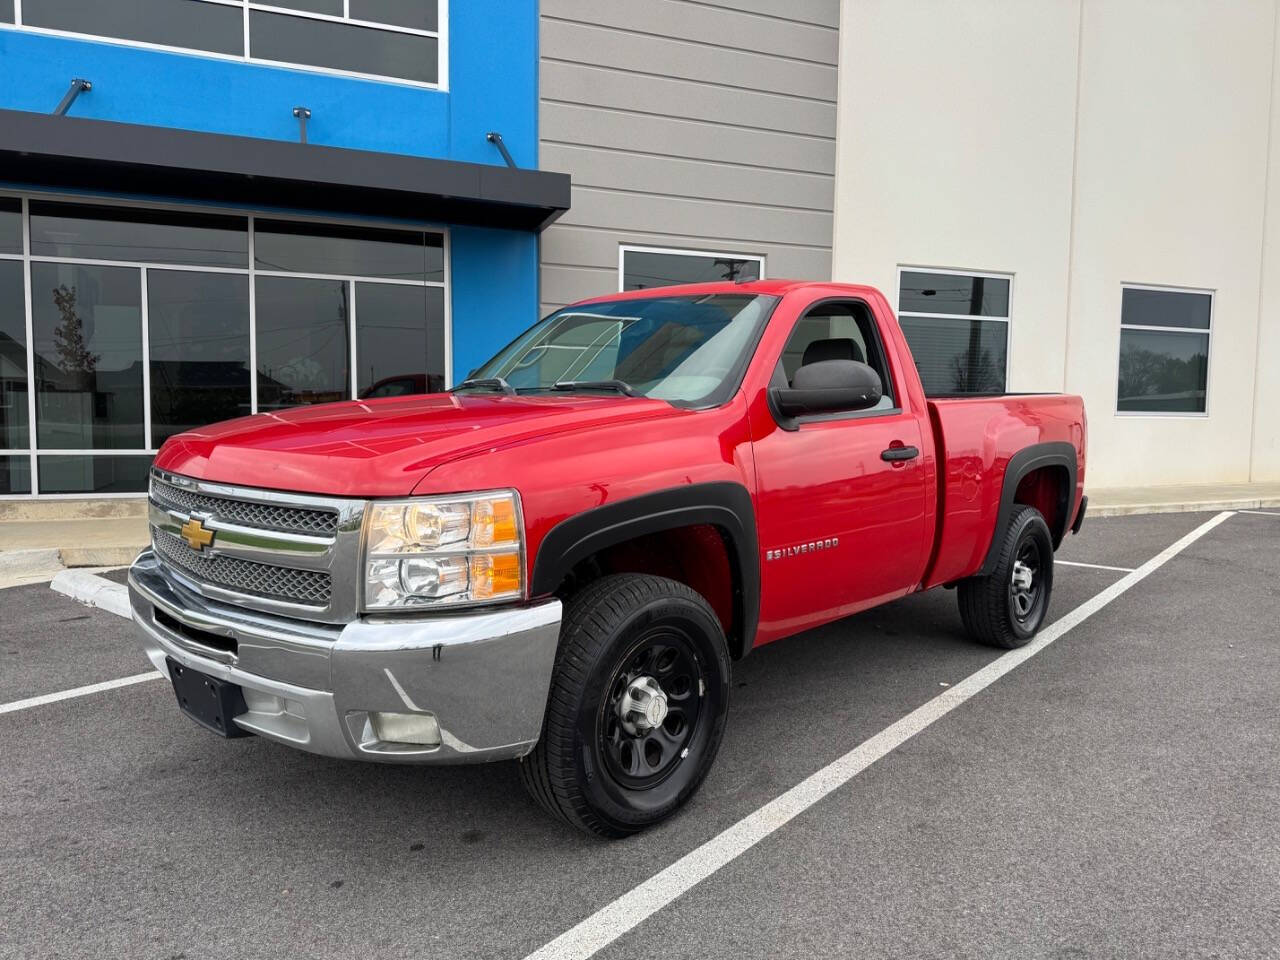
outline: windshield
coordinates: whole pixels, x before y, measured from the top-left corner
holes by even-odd
[[[777,298],[749,293],[631,299],[566,308],[547,317],[470,375],[469,380],[503,381],[518,393],[557,390],[617,390],[663,399],[678,405],[709,406],[725,402],[737,388],[750,353]]]

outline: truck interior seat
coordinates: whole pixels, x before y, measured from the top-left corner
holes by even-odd
[[[852,360],[865,363],[866,359],[859,345],[851,338],[828,338],[811,341],[805,348],[802,357],[801,366],[832,359]]]

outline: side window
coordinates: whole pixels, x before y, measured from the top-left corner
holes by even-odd
[[[790,385],[798,369],[805,364],[832,359],[854,360],[870,365],[880,377],[883,390],[882,398],[872,410],[886,410],[896,407],[894,388],[872,315],[865,305],[859,302],[831,302],[815,307],[798,320],[785,346],[774,376],[774,382]]]

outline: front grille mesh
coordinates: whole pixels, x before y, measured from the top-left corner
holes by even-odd
[[[152,531],[154,548],[167,561],[191,574],[198,580],[238,592],[283,601],[319,607],[328,607],[331,597],[331,576],[324,572],[294,569],[225,556],[203,555],[192,550],[178,537],[153,527]]]
[[[221,521],[256,528],[315,535],[331,535],[337,530],[338,518],[336,512],[302,507],[282,506],[213,496],[184,489],[155,479],[152,483],[152,498],[160,507],[204,514]]]

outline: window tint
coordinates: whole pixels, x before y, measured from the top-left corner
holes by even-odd
[[[435,83],[437,79],[438,40],[433,37],[378,30],[341,23],[256,11],[250,13],[251,45],[254,58],[368,74],[390,76],[426,83]]]
[[[1007,363],[1007,325],[1002,321],[956,320],[902,315],[900,324],[911,351],[927,396],[1000,393],[1005,391],[1005,374]]]
[[[444,295],[442,289],[367,283],[356,283],[358,382],[358,394],[363,397],[375,386],[382,385],[382,396],[443,391],[445,385],[444,352]],[[387,380],[391,380],[401,386],[393,388]]]
[[[892,409],[895,405],[893,385],[871,314],[862,303],[832,303],[819,305],[798,320],[784,348],[780,362],[781,374],[775,373],[775,378],[782,377],[789,386],[798,370],[803,364],[832,359],[846,359],[866,363],[876,371],[882,382],[882,399],[872,410]]]
[[[144,449],[140,270],[131,268],[35,263],[31,264],[34,342],[36,361],[37,438],[41,449]]]
[[[55,455],[49,456],[43,455],[38,457],[40,493],[84,493],[95,494],[140,492],[147,490],[148,472],[152,458],[148,455],[113,455],[109,456]]]
[[[690,283],[760,279],[762,263],[760,259],[695,253],[673,253],[623,249],[623,291]]]
[[[23,252],[22,242],[21,201],[16,198],[0,197],[0,253],[19,254]]]
[[[443,280],[443,239],[441,235],[406,231],[378,230],[311,224],[258,220],[255,224],[255,261],[257,270],[299,272],[412,280]]]
[[[20,456],[0,456],[0,494],[26,494],[31,492],[31,480],[30,459],[28,455]]]
[[[1011,280],[985,275],[903,270],[900,277],[899,319],[927,396],[1003,393],[1006,387]]]
[[[14,23],[14,4],[13,0],[0,0],[0,22],[10,23]],[[0,492],[3,492],[3,482],[0,480]]]
[[[1134,288],[1124,288],[1122,294],[1121,334],[1117,410],[1123,412],[1168,413],[1204,413],[1207,408],[1207,379],[1212,301],[1210,293]]]
[[[19,261],[0,261],[0,449],[22,449],[29,445],[29,422],[23,264]]]
[[[256,278],[256,298],[258,402],[260,412],[298,405],[336,401],[350,398],[348,285],[345,281],[265,277]]]
[[[161,262],[184,265],[247,267],[248,257],[247,218],[33,201],[30,205],[32,255],[81,259]]]
[[[901,277],[899,311],[905,313],[937,313],[972,316],[1007,317],[1009,313],[1010,280],[984,276],[904,271]]]
[[[266,0],[265,5],[302,11],[318,13],[341,17],[343,13],[343,0]]]
[[[24,0],[22,9],[24,25],[236,55],[243,55],[243,15],[241,7],[191,0],[47,0]]]
[[[153,445],[157,447],[172,435],[213,422],[250,414],[249,309],[248,277],[244,275],[160,270],[148,270],[147,283],[150,348],[150,374]]]
[[[1122,292],[1122,323],[1129,326],[1174,327],[1203,330],[1209,330],[1212,298],[1209,294],[1135,288],[1124,288]]]
[[[350,0],[350,15],[352,19],[364,20],[424,30],[434,31],[438,30],[438,5],[436,0]]]

